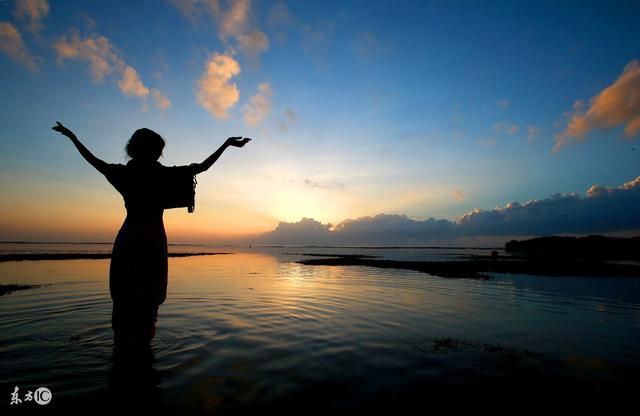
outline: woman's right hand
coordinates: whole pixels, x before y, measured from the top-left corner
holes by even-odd
[[[242,147],[251,140],[250,138],[234,137],[230,137],[226,140],[225,144],[236,147]]]
[[[61,124],[60,122],[56,121],[57,125],[53,127],[52,126],[52,130],[57,131],[66,136],[69,138],[75,137],[74,133],[70,130]]]

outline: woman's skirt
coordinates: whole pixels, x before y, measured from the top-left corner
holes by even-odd
[[[158,305],[162,304],[166,297],[168,269],[167,242],[162,216],[150,220],[146,218],[140,221],[133,220],[128,216],[118,233],[113,248],[109,276],[110,292],[113,303],[112,326],[116,336],[122,338],[138,337],[144,340],[153,338],[157,316]]]
[[[167,240],[163,222],[161,217],[152,221],[133,221],[128,216],[118,233],[114,243],[110,267],[110,289],[111,297],[114,302],[125,300],[143,300],[153,302],[158,305],[163,303],[166,297],[168,269]]]

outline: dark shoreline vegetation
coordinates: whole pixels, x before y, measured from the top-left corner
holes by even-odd
[[[625,264],[609,262],[623,260],[640,261],[640,237],[620,238],[593,235],[585,237],[572,237],[550,236],[521,241],[513,240],[505,244],[505,250],[510,256],[499,258],[497,250],[486,256],[465,256],[466,260],[432,261],[405,261],[381,259],[377,256],[352,254],[301,253],[301,255],[321,258],[300,260],[296,263],[308,265],[347,266],[364,266],[413,270],[441,277],[449,278],[492,279],[491,273],[504,273],[549,276],[630,277],[640,277],[640,264]]]
[[[111,253],[19,253],[17,254],[0,254],[0,262],[15,261],[27,261],[50,260],[67,260],[90,259],[111,259]],[[213,255],[234,254],[229,252],[187,252],[183,253],[168,253],[168,257],[185,257],[196,256]]]
[[[622,238],[597,235],[590,235],[585,237],[555,236],[549,236],[520,241],[513,240],[505,243],[505,251],[515,256],[528,257],[559,257],[579,259],[604,260],[629,260],[640,261],[640,237]]]
[[[11,284],[3,285],[5,284],[0,284],[0,296],[8,295],[9,294],[15,291],[20,290],[25,290],[40,287],[45,285],[38,285],[16,284]]]
[[[500,273],[523,274],[549,276],[633,277],[640,277],[640,266],[625,264],[615,264],[599,261],[580,260],[568,259],[563,260],[555,259],[517,260],[497,260],[492,258],[462,261],[409,261],[389,260],[353,255],[334,255],[315,253],[306,254],[321,257],[316,259],[304,259],[296,262],[306,265],[349,266],[364,266],[413,270],[445,278],[465,278],[486,280],[494,277],[487,273]]]

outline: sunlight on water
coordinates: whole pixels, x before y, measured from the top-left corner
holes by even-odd
[[[433,339],[450,337],[474,343],[496,344],[553,355],[576,365],[640,365],[640,284],[632,278],[557,278],[499,275],[489,281],[438,278],[412,271],[358,267],[307,266],[285,261],[286,255],[239,253],[170,259],[168,299],[160,308],[157,335],[153,342],[155,393],[164,404],[196,413],[216,406],[269,401],[284,397],[308,397],[314,390],[337,396],[347,408],[392,386],[408,385],[428,377],[439,380],[468,364],[461,352],[433,353]],[[0,297],[0,376],[3,386],[49,386],[59,402],[79,400],[100,403],[117,380],[112,362],[111,303],[108,286],[109,260],[73,260],[8,262],[0,263],[0,283],[45,284]]]

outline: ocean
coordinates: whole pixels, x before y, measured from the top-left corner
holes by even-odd
[[[38,407],[30,402],[10,405],[12,395],[47,387],[53,395],[49,407],[98,410],[135,400],[170,414],[251,414],[272,410],[284,413],[355,413],[378,409],[406,412],[448,394],[499,391],[514,393],[540,388],[552,395],[558,385],[605,397],[628,385],[640,368],[640,279],[631,277],[552,277],[493,273],[490,280],[443,278],[415,271],[358,266],[303,265],[295,262],[309,253],[374,255],[397,260],[464,260],[467,256],[488,255],[491,248],[365,248],[280,246],[263,247],[170,245],[169,251],[227,253],[169,259],[169,288],[166,302],[160,306],[156,333],[148,361],[124,366],[114,359],[108,279],[109,259],[53,260],[0,262],[0,284],[29,284],[41,286],[0,296],[0,378],[3,406]],[[1,243],[0,253],[110,253],[112,244],[30,243]]]

